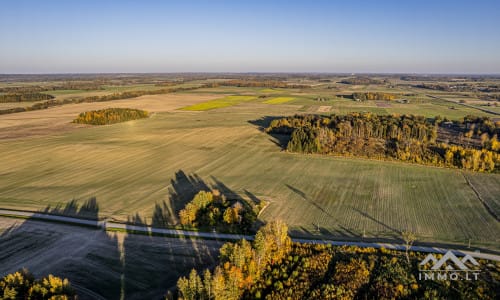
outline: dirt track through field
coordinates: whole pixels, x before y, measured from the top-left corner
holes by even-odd
[[[203,102],[220,97],[220,95],[201,94],[166,94],[162,95],[147,95],[135,98],[102,102],[71,104],[41,110],[10,114],[0,115],[0,140],[4,139],[8,139],[58,134],[84,127],[87,125],[74,124],[70,122],[82,112],[92,110],[116,107],[142,109],[153,113],[160,112],[169,112],[185,106]]]

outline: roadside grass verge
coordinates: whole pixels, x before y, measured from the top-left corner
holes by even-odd
[[[229,96],[222,98],[216,99],[201,103],[181,108],[181,110],[192,111],[203,111],[232,106],[244,102],[250,101],[255,99],[255,96],[241,96],[237,95],[235,96]]]

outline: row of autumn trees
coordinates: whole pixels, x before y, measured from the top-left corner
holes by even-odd
[[[48,85],[42,86],[36,85],[14,86],[9,86],[0,88],[0,93],[18,93],[25,94],[43,92],[47,91],[64,90],[100,90],[104,89],[102,85],[106,83],[106,82],[100,80],[91,82],[73,81],[69,81],[53,85]]]
[[[238,79],[234,80],[225,81],[221,82],[211,83],[211,87],[223,86],[246,87],[254,87],[275,88],[309,88],[312,86],[303,84],[291,83],[285,81],[273,80],[241,80]]]
[[[345,84],[359,85],[376,84],[380,84],[384,83],[383,81],[376,79],[375,79],[368,77],[351,77],[353,78],[349,78],[341,80],[340,83]]]
[[[395,94],[379,92],[357,92],[352,94],[352,98],[357,101],[378,100],[384,100],[389,101],[394,100],[397,98]]]
[[[437,142],[439,123],[419,116],[409,115],[376,115],[369,113],[353,113],[345,115],[333,115],[329,116],[311,115],[299,115],[273,120],[265,131],[269,133],[292,135],[287,145],[288,152],[331,154],[349,156],[358,156],[381,159],[394,159],[423,164],[461,168],[470,170],[491,172],[500,169],[500,148],[496,136],[499,124],[494,124],[495,128],[486,129],[487,126],[476,126],[483,129],[482,134],[488,134],[487,140],[480,149],[442,143]],[[489,131],[493,135],[489,138]]]
[[[80,98],[51,99],[46,101],[40,102],[27,107],[19,107],[1,110],[0,111],[0,115],[28,111],[46,109],[55,106],[69,104],[83,103],[102,102],[114,100],[126,99],[133,98],[145,95],[154,95],[172,93],[181,91],[192,90],[200,88],[209,87],[209,84],[205,84],[200,86],[188,87],[175,87],[153,90],[131,91],[124,92],[120,93],[115,93],[107,95],[97,96],[91,96]]]
[[[200,274],[193,269],[189,275],[178,280],[178,298],[185,300],[203,299],[207,300],[258,299],[389,299],[496,299],[500,286],[500,263],[480,261],[481,271],[478,280],[463,281],[443,280],[418,280],[419,267],[428,270],[432,265],[419,266],[420,262],[426,257],[427,253],[409,252],[407,260],[404,252],[382,249],[351,247],[334,247],[329,245],[292,243],[287,233],[287,225],[280,221],[274,221],[267,224],[258,231],[253,242],[242,240],[236,243],[225,243],[220,251],[220,262],[213,271],[207,270]],[[441,254],[436,254],[437,259],[441,258]],[[174,298],[171,293],[167,298]]]
[[[216,228],[220,231],[225,232],[249,232],[257,218],[256,209],[252,208],[249,204],[243,201],[229,200],[217,190],[201,191],[195,195],[193,199],[179,212],[179,217],[181,225],[196,228]]]
[[[68,280],[51,275],[38,279],[36,279],[26,268],[7,275],[0,280],[0,299],[11,300],[19,300],[23,299],[36,300],[53,300],[57,299],[61,300],[70,299],[76,299],[75,293]]]
[[[124,108],[106,108],[108,109],[96,110],[81,113],[73,122],[81,124],[102,125],[112,124],[122,122],[138,119],[145,118],[149,116],[148,112],[143,110]]]
[[[54,99],[54,96],[46,94],[40,93],[9,93],[5,94],[0,94],[0,103],[19,102],[40,101],[45,100]]]

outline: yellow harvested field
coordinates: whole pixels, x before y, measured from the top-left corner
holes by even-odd
[[[277,97],[265,101],[262,103],[269,104],[280,104],[289,102],[295,99],[294,97]]]
[[[244,102],[250,101],[255,99],[255,96],[243,96],[239,95],[237,96],[229,96],[197,104],[192,105],[182,108],[182,110],[191,111],[204,111],[219,108],[229,107]]]
[[[0,115],[0,139],[5,139],[46,135],[53,133],[61,133],[87,126],[78,124],[71,123],[72,120],[82,112],[108,108],[131,108],[145,110],[152,113],[173,111],[181,107],[211,100],[217,98],[219,95],[205,94],[164,94],[162,95],[147,95],[129,99],[90,103],[70,104],[50,108],[41,110],[2,115]]]

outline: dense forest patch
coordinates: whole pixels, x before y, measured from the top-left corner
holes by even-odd
[[[49,275],[43,278],[37,279],[26,269],[23,269],[11,274],[8,274],[1,279],[0,280],[0,299],[32,299],[36,300],[40,299],[77,299],[74,291],[67,279],[62,279],[53,275]]]
[[[107,108],[109,109],[95,110],[81,113],[73,122],[81,124],[102,125],[106,125],[138,119],[145,118],[149,116],[148,112],[143,110],[124,108]]]
[[[231,200],[216,189],[211,191],[200,191],[179,213],[179,217],[181,225],[197,228],[206,228],[204,229],[216,228],[220,231],[225,232],[242,232],[244,233],[249,232],[257,218],[257,214],[261,207],[250,204],[242,200]]]
[[[352,113],[347,115],[320,116],[316,115],[299,115],[273,120],[265,131],[276,134],[286,134],[291,136],[286,148],[289,152],[332,154],[383,159],[392,159],[430,165],[453,167],[477,171],[498,171],[500,167],[500,144],[496,136],[500,131],[500,122],[493,123],[489,118],[466,117],[462,122],[443,122],[438,118],[430,120],[420,116],[406,115],[376,115],[369,113]],[[473,148],[474,143],[464,143],[451,145],[445,142],[438,142],[438,129],[441,125],[446,129],[440,132],[451,132],[448,128],[455,127],[459,132],[464,131],[463,137],[473,141],[472,137],[480,135],[481,141]]]
[[[419,265],[429,253],[409,252],[407,257],[404,252],[382,249],[351,247],[334,247],[329,245],[293,243],[287,233],[287,226],[279,220],[269,223],[258,231],[253,242],[242,240],[236,243],[225,243],[220,250],[220,261],[213,271],[205,270],[200,277],[194,269],[188,277],[183,277],[178,280],[179,299],[345,299],[494,299],[500,287],[500,264],[477,260],[481,268],[477,280],[442,280],[435,278],[431,280],[423,280],[419,274],[420,269],[429,270],[432,264]],[[442,254],[434,254],[437,259],[441,258]],[[471,265],[470,270],[478,270]]]

